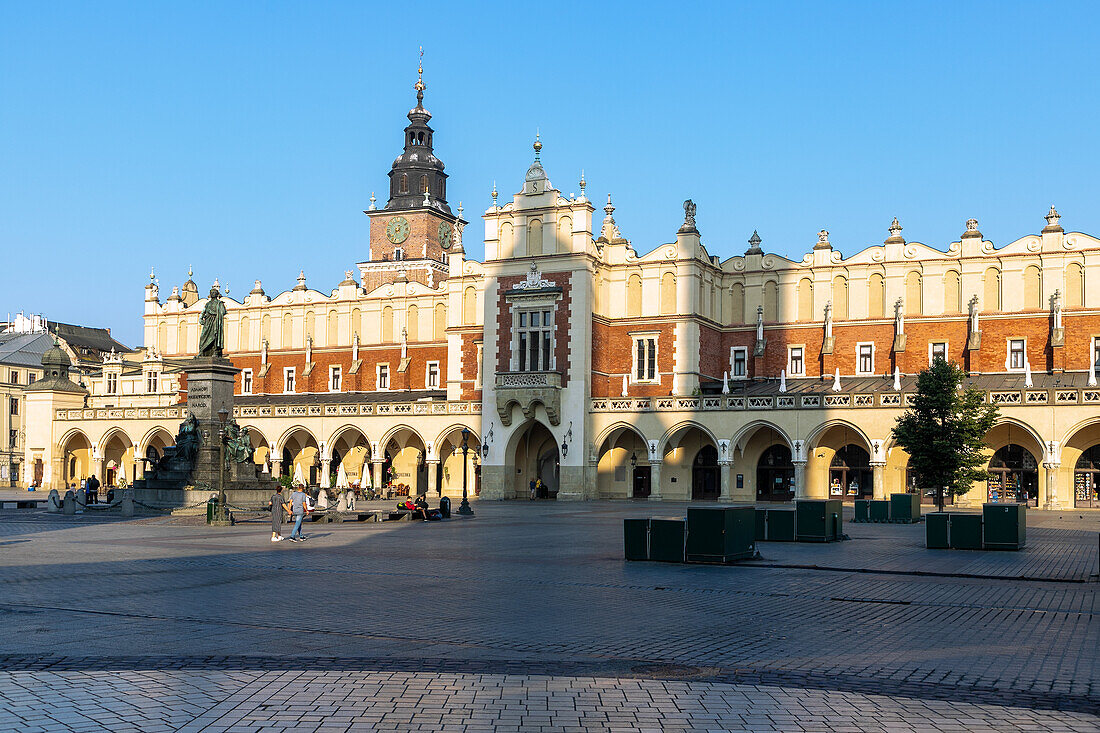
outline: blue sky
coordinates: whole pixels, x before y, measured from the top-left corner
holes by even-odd
[[[542,132],[544,163],[554,185],[574,192],[583,167],[593,201],[613,193],[619,226],[641,251],[671,239],[682,220],[682,200],[694,198],[705,245],[723,258],[742,253],[754,228],[768,250],[792,257],[809,250],[822,227],[845,256],[884,239],[891,217],[899,216],[906,237],[944,249],[971,216],[998,246],[1040,229],[1048,206],[1057,204],[1067,229],[1100,233],[1096,33],[1100,25],[1096,4],[1014,3],[624,3],[520,4],[276,2],[0,3],[0,9],[0,312],[35,311],[57,320],[109,327],[125,344],[140,344],[143,286],[153,265],[165,297],[193,263],[201,288],[218,276],[240,298],[259,277],[270,295],[288,288],[303,267],[312,286],[327,292],[367,251],[369,195],[383,194],[414,94],[417,48],[425,45],[426,106],[433,114],[437,152],[447,165],[451,203],[464,202],[472,254],[480,256],[481,222],[494,180],[504,196],[520,188],[536,126]]]

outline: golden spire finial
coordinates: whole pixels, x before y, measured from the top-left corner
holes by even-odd
[[[422,98],[423,92],[426,88],[422,78],[423,74],[423,46],[420,46],[419,50],[418,73],[418,80],[414,87],[418,93],[418,99]]]

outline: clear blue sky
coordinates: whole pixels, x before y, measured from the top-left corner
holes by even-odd
[[[765,248],[791,257],[809,250],[822,227],[846,256],[884,239],[891,217],[899,216],[907,238],[944,248],[972,216],[998,246],[1040,229],[1048,206],[1057,204],[1067,229],[1100,233],[1098,5],[1042,3],[620,3],[496,4],[490,10],[453,3],[60,2],[22,3],[0,3],[0,312],[28,310],[59,320],[109,327],[125,344],[140,344],[143,287],[154,265],[164,299],[192,263],[201,288],[219,276],[239,299],[259,277],[270,295],[290,287],[302,267],[312,287],[328,292],[367,251],[368,219],[362,214],[372,190],[382,198],[413,96],[417,47],[425,45],[426,105],[433,114],[437,152],[447,165],[451,203],[464,202],[472,253],[480,258],[481,221],[494,180],[505,197],[520,188],[537,126],[544,142],[543,161],[554,184],[568,194],[584,169],[592,200],[613,192],[620,229],[643,252],[675,237],[684,198],[694,198],[705,245],[723,258],[743,252],[752,229],[759,229]]]

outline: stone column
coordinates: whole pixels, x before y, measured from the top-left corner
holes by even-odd
[[[331,478],[331,458],[321,458],[321,474],[319,482],[321,487],[327,490],[330,486]]]
[[[807,461],[793,461],[794,471],[794,479],[795,499],[804,499],[808,497],[806,482],[806,471]]]
[[[1059,509],[1060,505],[1057,494],[1057,476],[1060,463],[1043,462],[1043,465],[1046,470],[1046,496],[1043,505],[1043,509],[1054,510]]]
[[[137,460],[134,464],[134,471],[133,480],[140,480],[144,479],[144,474],[146,465],[145,461]]]
[[[372,473],[373,477],[372,482],[375,493],[381,492],[383,483],[382,478],[383,461],[371,461],[372,469]]]
[[[105,466],[105,462],[103,458],[93,458],[93,475],[97,477],[104,486],[106,485]],[[77,486],[79,487],[79,482],[77,482]]]
[[[720,473],[720,490],[719,501],[727,502],[731,500],[732,496],[731,479],[731,475],[733,464],[731,461],[723,461],[719,463]]]
[[[885,463],[879,462],[872,462],[871,465],[873,473],[873,498],[877,500],[886,499],[884,483],[885,479]]]
[[[440,463],[438,460],[430,460],[426,462],[427,466],[427,498],[439,499],[441,493],[437,487],[438,474]]]
[[[660,473],[662,462],[651,460],[649,464],[651,471],[651,492],[649,500],[653,501],[657,501],[661,500],[661,480]]]

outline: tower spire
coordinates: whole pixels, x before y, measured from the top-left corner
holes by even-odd
[[[423,81],[423,54],[424,56],[423,46],[419,46],[419,56],[417,74],[418,72],[418,79],[414,87],[417,92],[417,106],[422,108],[422,103],[426,86]]]

